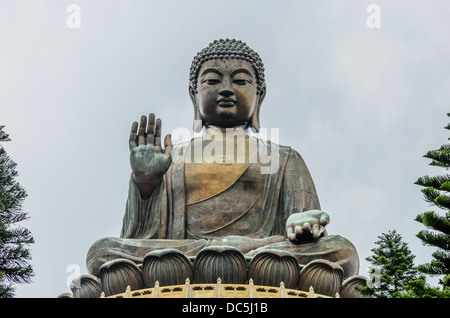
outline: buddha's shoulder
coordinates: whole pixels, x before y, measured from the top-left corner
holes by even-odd
[[[282,145],[274,142],[268,139],[265,139],[253,136],[249,136],[247,137],[255,141],[255,143],[259,149],[266,149],[270,151],[273,150],[277,151],[281,157],[286,157],[303,160],[299,152],[290,146],[286,145]],[[173,144],[173,149],[179,152],[185,150],[197,140],[201,139],[201,137],[197,137],[189,140],[182,141],[174,145]]]
[[[269,149],[278,150],[280,156],[284,156],[292,158],[301,158],[301,156],[299,152],[290,146],[286,145],[282,145],[274,142],[270,140],[266,140],[257,138],[259,146],[265,146]]]

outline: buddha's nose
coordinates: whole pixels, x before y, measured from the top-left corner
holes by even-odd
[[[221,96],[228,97],[234,95],[234,93],[231,80],[229,79],[224,79],[222,82],[221,87],[219,91],[219,93]]]

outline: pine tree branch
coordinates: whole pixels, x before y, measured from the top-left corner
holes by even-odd
[[[448,251],[438,250],[431,255],[436,259],[437,262],[441,264],[446,268],[450,268],[450,254]]]
[[[443,182],[440,188],[440,190],[448,192],[450,192],[450,182]]]
[[[15,283],[27,283],[31,282],[31,277],[33,277],[33,273],[32,269],[30,265],[24,267],[20,266],[9,268],[4,271],[5,273],[5,279],[10,282]]]
[[[450,235],[450,222],[447,218],[440,215],[433,211],[429,211],[424,213],[417,216],[415,220],[423,224],[427,229],[431,229]]]
[[[419,185],[425,187],[430,187],[436,189],[445,190],[447,189],[442,189],[443,184],[448,183],[450,184],[450,174],[447,174],[443,175],[430,177],[429,175],[421,177],[414,184]]]
[[[29,216],[24,212],[19,210],[13,209],[9,209],[1,211],[0,212],[0,217],[3,221],[5,224],[12,225],[28,219],[29,219]]]
[[[432,166],[446,167],[450,167],[450,154],[444,146],[440,148],[442,149],[428,151],[424,157],[430,159],[433,161],[429,164]]]
[[[10,139],[8,137],[9,135],[5,133],[2,129],[6,126],[2,125],[0,125],[0,141],[7,142],[5,141],[10,141]]]
[[[450,236],[446,234],[439,233],[434,231],[425,229],[425,230],[420,231],[416,236],[422,241],[424,245],[433,246],[441,248],[445,250],[450,250]]]
[[[429,187],[421,190],[424,195],[424,199],[425,201],[436,205],[435,200],[439,195],[440,197],[440,192],[433,188]]]
[[[450,197],[440,194],[434,201],[434,203],[439,207],[445,209],[450,210]]]
[[[437,150],[444,153],[450,153],[450,144],[444,144],[441,146],[442,147]]]
[[[434,276],[440,275],[447,274],[447,269],[440,263],[433,259],[431,262],[423,264],[418,267],[418,269],[420,272]]]

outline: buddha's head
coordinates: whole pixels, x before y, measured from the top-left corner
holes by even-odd
[[[259,55],[250,48],[242,41],[226,39],[224,40],[216,40],[196,55],[193,60],[190,72],[189,93],[194,106],[194,131],[198,132],[205,126],[216,126],[226,128],[231,128],[241,126],[251,126],[256,132],[260,129],[259,118],[260,107],[265,97],[266,89],[263,64]]]

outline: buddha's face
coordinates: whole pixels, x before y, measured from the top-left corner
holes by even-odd
[[[197,83],[198,93],[193,96],[193,101],[200,114],[201,118],[206,125],[212,125],[226,128],[233,127],[250,123],[253,114],[262,101],[263,96],[257,94],[257,86],[255,73],[251,64],[245,60],[233,59],[226,60],[210,60],[205,62],[200,68]]]

